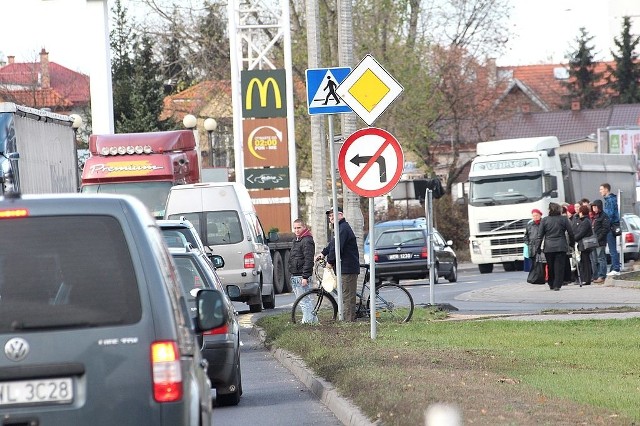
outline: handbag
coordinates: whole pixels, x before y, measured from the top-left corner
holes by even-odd
[[[615,223],[612,223],[610,227],[610,229],[614,236],[621,236],[622,234],[622,232],[621,227],[619,222]]]
[[[597,237],[594,235],[590,235],[592,236],[585,237],[578,242],[578,249],[579,251],[583,251],[593,249],[598,247],[599,245]]]
[[[331,292],[337,288],[337,279],[335,274],[331,268],[325,267],[323,273],[322,280],[321,284],[323,289],[327,292]]]
[[[536,261],[532,267],[529,273],[527,278],[527,282],[533,284],[544,284],[546,281],[546,263]]]

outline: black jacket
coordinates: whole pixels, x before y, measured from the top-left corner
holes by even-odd
[[[343,217],[338,224],[338,228],[340,244],[341,264],[341,274],[359,274],[360,270],[359,255],[356,237],[352,229]],[[335,267],[336,262],[335,245],[335,238],[332,237],[327,247],[322,250],[322,254],[326,257],[327,262]]]
[[[543,250],[545,253],[558,252],[562,252],[566,253],[568,251],[567,240],[568,235],[570,245],[573,246],[574,242],[574,235],[572,226],[568,218],[564,215],[554,215],[542,218],[540,228],[540,238],[544,240],[544,246]]]
[[[526,226],[524,237],[524,243],[527,244],[528,248],[529,257],[531,258],[535,257],[537,249],[541,245],[540,230],[540,224],[536,224],[533,220],[530,220]]]
[[[599,211],[598,215],[594,216],[592,224],[593,233],[597,236],[600,248],[606,246],[607,242],[607,235],[610,230],[610,223],[608,215],[603,211],[603,205],[602,201],[598,199],[599,200],[594,200],[592,204],[599,206]]]
[[[312,276],[315,251],[315,244],[311,234],[308,230],[299,237],[295,239],[290,250],[290,255],[288,267],[292,276],[302,276],[302,278],[307,279]]]
[[[592,227],[591,226],[591,222],[588,216],[582,217],[577,216],[573,223],[574,227],[574,235],[576,243],[577,243],[586,237],[593,235]]]

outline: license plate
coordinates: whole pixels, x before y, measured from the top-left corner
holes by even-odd
[[[409,259],[413,256],[412,255],[411,253],[402,253],[400,254],[392,254],[388,256],[389,260],[408,259]]]
[[[13,405],[28,404],[51,403],[71,403],[73,400],[73,382],[71,378],[58,378],[54,379],[30,380],[22,381],[0,382],[0,405]]]

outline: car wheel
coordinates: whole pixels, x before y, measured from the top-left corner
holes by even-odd
[[[261,299],[260,303],[254,304],[249,304],[249,308],[251,313],[257,313],[262,311],[263,309],[263,304]]]
[[[434,284],[438,284],[439,280],[439,270],[437,262],[435,265],[434,263]]]
[[[276,251],[273,256],[273,285],[275,289],[275,294],[281,294],[284,289],[285,281],[284,266],[282,257],[280,253]]]
[[[447,280],[450,282],[457,282],[457,264],[454,262],[452,266],[452,267],[451,271],[447,277]]]
[[[265,309],[274,309],[275,307],[275,293],[274,286],[272,286],[271,294],[263,298],[263,305]]]

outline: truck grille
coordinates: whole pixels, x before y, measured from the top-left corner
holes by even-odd
[[[513,231],[524,231],[525,228],[530,219],[521,219],[513,222],[509,220],[507,221],[497,221],[483,222],[478,224],[479,232],[483,233],[486,232]]]
[[[513,247],[497,248],[491,250],[492,257],[498,257],[502,256],[515,255],[522,256],[523,254],[523,249],[522,245],[517,247]]]
[[[496,246],[513,245],[517,244],[521,245],[524,244],[524,238],[525,237],[521,236],[519,237],[499,238],[491,239],[490,242],[491,246]]]

